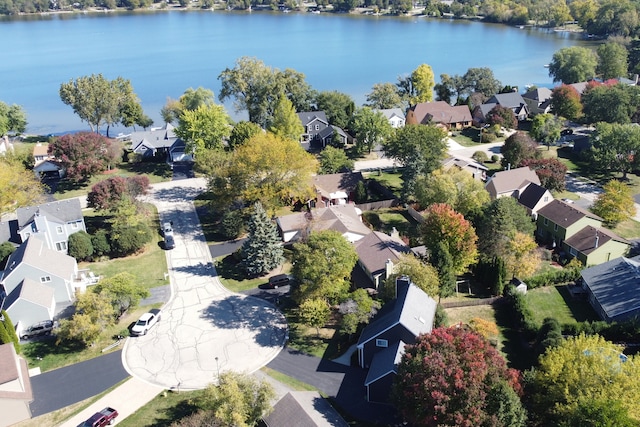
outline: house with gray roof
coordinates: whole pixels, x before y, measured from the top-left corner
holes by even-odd
[[[619,257],[595,266],[584,269],[581,273],[583,289],[587,292],[589,302],[601,319],[609,322],[616,321],[621,321],[640,316],[640,255],[633,258]]]
[[[185,152],[186,148],[186,143],[175,134],[175,127],[169,123],[161,128],[153,128],[149,130],[134,132],[131,135],[131,148],[133,152],[146,159],[156,158],[162,161],[168,161],[172,162],[183,161],[193,161],[193,156]]]
[[[18,356],[12,343],[0,344],[0,415],[0,426],[10,426],[31,418],[31,412],[29,408],[29,404],[33,399],[33,393],[30,380],[28,364],[22,357]]]
[[[404,127],[406,122],[406,118],[404,113],[402,109],[398,108],[390,108],[392,109],[387,109],[375,110],[382,113],[388,121],[392,128],[400,128]]]
[[[448,129],[462,129],[472,125],[472,115],[467,105],[453,106],[444,101],[429,102],[419,103],[408,110],[406,120],[408,124],[426,124],[430,123],[443,125]]]
[[[79,199],[73,198],[39,205],[20,208],[16,210],[18,229],[18,233],[20,237],[20,242],[25,242],[30,236],[43,241],[48,248],[66,254],[68,247],[68,239],[71,234],[81,231],[86,231],[86,228]]]
[[[263,419],[264,424],[268,427],[294,426],[299,427],[347,427],[349,425],[331,405],[318,392],[310,391],[291,391],[284,396],[273,406],[273,410],[266,416]]]
[[[14,289],[8,296],[5,302],[5,309],[11,318],[19,320],[21,325],[28,326],[44,320],[53,320],[56,313],[56,303],[54,295],[54,289],[41,283],[37,282],[26,276]]]
[[[320,147],[326,146],[326,138],[333,136],[333,129],[330,125],[324,111],[314,111],[312,112],[301,112],[297,113],[299,119],[304,128],[304,131],[300,138],[300,142],[307,151],[313,146]]]
[[[502,197],[514,197],[518,199],[520,195],[531,182],[541,186],[541,183],[535,171],[527,166],[519,168],[496,172],[493,176],[489,178],[484,187],[489,193],[492,200]]]
[[[534,115],[538,114],[542,114],[549,113],[551,106],[551,98],[552,92],[549,88],[541,87],[527,91],[522,97],[526,104],[530,113]]]
[[[361,239],[372,232],[361,220],[362,211],[352,204],[347,205],[334,205],[323,208],[312,209],[310,212],[299,212],[279,217],[276,220],[277,227],[284,243],[292,243],[301,239],[307,236],[312,232],[327,230],[332,230],[341,233],[346,239],[352,243]]]
[[[483,164],[465,156],[461,156],[452,151],[449,156],[442,161],[443,168],[447,170],[453,167],[469,172],[477,181],[486,181],[488,168]]]
[[[554,198],[550,191],[540,185],[534,183],[530,183],[519,193],[518,202],[526,208],[529,215],[531,215],[534,220],[536,219],[538,210],[550,203]]]
[[[393,271],[393,266],[398,263],[402,255],[410,253],[411,249],[396,235],[392,236],[379,231],[372,231],[355,243],[355,248],[358,255],[358,262],[355,268],[359,268],[363,270],[367,279],[367,283],[357,283],[358,287],[372,288],[378,290],[383,281],[388,278]]]
[[[357,344],[358,360],[361,367],[369,370],[366,381],[367,395],[368,400],[383,403],[387,402],[393,377],[397,373],[395,369],[404,349],[404,344],[414,344],[418,335],[430,333],[433,327],[437,302],[415,285],[406,276],[396,279],[396,298],[385,305],[374,319],[362,332]]]
[[[519,93],[515,92],[508,92],[494,95],[484,103],[474,108],[472,113],[473,121],[477,124],[484,124],[491,110],[498,105],[511,109],[514,113],[518,121],[526,120],[529,114],[529,110],[525,101]]]

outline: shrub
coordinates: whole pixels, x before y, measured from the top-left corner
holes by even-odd
[[[491,132],[487,132],[482,134],[482,142],[485,143],[491,143],[496,141],[497,137],[495,133]]]
[[[473,153],[472,158],[476,161],[480,163],[484,163],[488,161],[489,159],[488,155],[483,151],[477,151]]]
[[[150,228],[144,223],[140,223],[135,226],[124,226],[112,229],[111,236],[111,249],[113,254],[117,256],[124,256],[132,254],[143,248],[151,239],[152,234]]]
[[[0,269],[4,269],[6,262],[8,258],[16,249],[12,243],[8,242],[3,242],[0,246]]]
[[[242,212],[241,210],[228,210],[224,212],[221,221],[221,227],[220,231],[223,236],[228,239],[235,239],[242,235],[245,227],[245,223]]]
[[[529,289],[532,289],[543,286],[547,286],[575,281],[580,277],[581,268],[574,266],[568,265],[568,267],[552,270],[529,278],[525,280]]]
[[[91,241],[93,249],[93,253],[94,257],[98,257],[102,256],[107,255],[111,252],[111,247],[108,240],[106,230],[99,230],[94,233],[91,237]]]
[[[92,246],[91,236],[84,231],[80,231],[70,235],[68,239],[68,254],[73,257],[79,261],[88,259],[93,255],[94,251],[93,244]]]
[[[506,300],[509,305],[510,310],[515,323],[516,328],[520,329],[530,338],[536,334],[539,328],[534,319],[533,313],[528,305],[525,295],[516,291],[514,286],[510,285],[506,289],[505,294]]]
[[[491,157],[491,161],[494,163],[496,163],[500,161],[500,156],[496,155],[498,154],[493,154]]]
[[[437,304],[436,309],[434,320],[434,328],[440,327],[444,327],[448,326],[448,316],[444,308],[441,304]]]

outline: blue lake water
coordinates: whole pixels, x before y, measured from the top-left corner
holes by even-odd
[[[308,82],[317,90],[336,90],[350,94],[360,106],[374,83],[396,82],[398,76],[408,74],[423,62],[431,65],[438,81],[439,74],[464,74],[469,67],[490,67],[502,83],[523,87],[527,84],[553,86],[544,64],[549,63],[554,52],[563,47],[586,43],[575,34],[466,21],[438,20],[419,17],[405,18],[269,12],[240,13],[216,11],[164,11],[157,12],[79,14],[20,17],[0,20],[0,38],[3,42],[3,57],[0,63],[0,100],[21,105],[27,111],[30,133],[50,133],[89,128],[59,98],[59,84],[84,75],[100,73],[111,79],[121,76],[130,80],[146,112],[158,125],[162,124],[159,112],[168,97],[177,98],[189,87],[206,87],[218,94],[220,85],[217,77],[225,68],[234,66],[236,59],[242,56],[255,56],[272,67],[294,69],[305,74]],[[235,113],[231,101],[224,104],[233,118],[240,119],[245,115]]]

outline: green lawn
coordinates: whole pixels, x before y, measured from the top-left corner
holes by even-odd
[[[612,231],[618,235],[624,238],[629,239],[640,238],[640,222],[636,221],[630,218],[629,220],[622,222],[615,227]]]
[[[542,324],[543,320],[548,317],[553,317],[561,324],[572,324],[589,320],[598,320],[597,316],[587,301],[576,300],[571,297],[565,285],[559,285],[557,286],[552,286],[536,288],[528,291],[526,298],[537,323]]]
[[[367,172],[362,175],[366,178],[374,180],[385,186],[395,193],[401,192],[402,184],[401,172],[381,172]]]
[[[172,423],[196,412],[198,409],[195,403],[195,399],[201,395],[203,391],[188,391],[186,392],[161,392],[153,399],[128,417],[120,421],[118,425],[125,427],[169,427]]]

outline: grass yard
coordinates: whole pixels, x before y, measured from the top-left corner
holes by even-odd
[[[400,193],[402,186],[402,180],[400,172],[384,172],[381,171],[377,172],[366,172],[362,174],[367,179],[371,179],[377,181],[395,193]]]
[[[201,391],[187,391],[185,392],[165,392],[160,393],[153,399],[130,416],[118,422],[118,425],[125,427],[168,427],[174,422],[192,414],[198,410],[194,402],[201,394]]]
[[[240,262],[231,254],[226,256],[215,259],[215,266],[221,282],[227,289],[236,292],[240,292],[258,287],[260,285],[268,282],[269,277],[279,274],[287,274],[291,269],[291,265],[288,261],[268,274],[257,278],[247,278],[245,273],[241,266]]]
[[[470,321],[475,318],[480,318],[484,320],[492,322],[497,325],[495,309],[493,305],[479,305],[477,306],[473,306],[449,308],[445,309],[448,319],[448,326],[453,326],[459,324],[469,324]],[[497,339],[497,349],[502,350],[504,338],[502,335],[502,330],[503,328],[498,325],[499,333]]]
[[[619,236],[627,239],[631,239],[640,238],[640,222],[636,221],[630,218],[629,220],[619,223],[612,231]]]
[[[598,320],[597,316],[587,301],[582,301],[576,300],[571,297],[567,288],[562,284],[557,286],[552,286],[536,288],[528,291],[526,298],[537,323],[541,325],[545,318],[550,317],[557,319],[560,324],[572,324],[589,320]]]

